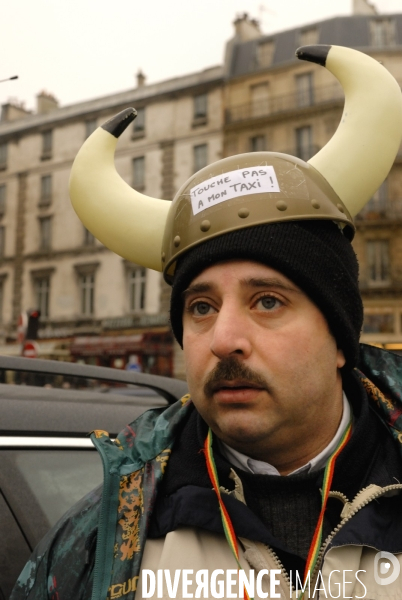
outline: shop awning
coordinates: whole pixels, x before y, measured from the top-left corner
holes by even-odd
[[[143,350],[143,346],[144,334],[136,334],[134,335],[106,336],[84,336],[73,338],[70,348],[71,354],[77,356],[110,356],[123,355],[127,353],[135,353]]]

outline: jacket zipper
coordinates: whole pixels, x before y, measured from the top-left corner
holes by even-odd
[[[95,556],[93,587],[91,600],[106,600],[113,567],[113,552],[110,551],[110,539],[112,539],[112,548],[114,543],[116,519],[117,508],[119,500],[118,493],[119,481],[120,477],[117,469],[111,469],[109,458],[103,447],[102,441],[91,435],[91,438],[102,459],[104,483],[98,527],[98,533]]]
[[[328,546],[334,537],[354,515],[371,502],[375,500],[390,491],[402,489],[402,484],[394,484],[378,489],[361,502],[355,507],[351,511],[338,525],[325,540],[321,547],[319,555],[317,559],[316,567],[311,578],[311,579],[315,584],[315,580],[318,575],[319,567],[321,564],[323,557]],[[370,487],[369,485],[361,490],[360,494]]]
[[[329,535],[321,546],[314,571],[311,575],[310,582],[314,590],[314,587],[326,549],[334,537],[353,516],[360,510],[374,500],[380,497],[390,491],[402,489],[402,484],[395,484],[378,489],[360,503],[347,515]],[[281,573],[290,590],[292,587],[292,597],[296,590],[291,582],[287,572],[279,558],[270,546],[264,546],[272,558],[277,567],[281,570]],[[345,495],[335,492],[337,498],[343,496],[343,499],[347,500]],[[362,489],[356,497],[361,494],[371,486]],[[297,597],[299,600],[300,596]]]
[[[281,574],[284,579],[289,590],[292,588],[292,592],[295,591],[290,579],[288,573],[281,562],[279,558],[273,549],[269,546],[265,546],[265,547],[273,560],[274,564],[278,567],[277,568],[281,570]]]

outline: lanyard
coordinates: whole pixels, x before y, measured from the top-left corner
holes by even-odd
[[[209,476],[214,489],[217,495],[224,532],[228,543],[236,560],[239,570],[242,569],[239,559],[239,554],[237,540],[231,520],[224,504],[220,493],[218,476],[216,466],[213,455],[212,446],[212,432],[210,427],[204,445],[204,450],[206,459],[206,463]],[[245,587],[244,588],[244,600],[250,600],[249,596]]]
[[[322,506],[307,558],[304,576],[304,582],[305,584],[308,573],[312,573],[316,565],[321,545],[322,539],[323,522],[328,498],[331,487],[336,459],[351,437],[352,425],[352,419],[351,419],[343,434],[343,435],[337,447],[327,462],[324,472],[323,483],[321,492],[322,500]]]
[[[323,484],[321,492],[322,501],[320,513],[307,558],[304,576],[304,584],[305,584],[308,573],[313,572],[317,562],[322,540],[323,522],[328,498],[333,478],[335,463],[338,456],[350,439],[352,427],[352,421],[350,421],[337,447],[327,462],[324,473]],[[204,449],[208,474],[218,499],[224,533],[230,547],[237,563],[239,569],[241,569],[237,540],[232,523],[221,496],[217,471],[212,449],[212,432],[210,427],[204,445]],[[250,600],[246,588],[244,588],[244,600]]]

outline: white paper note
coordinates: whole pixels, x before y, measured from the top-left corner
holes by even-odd
[[[194,215],[216,204],[238,197],[250,194],[280,192],[276,175],[273,166],[256,166],[254,167],[235,170],[224,174],[213,177],[190,189],[192,209]]]

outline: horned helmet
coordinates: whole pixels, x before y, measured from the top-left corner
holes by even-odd
[[[363,53],[344,47],[319,45],[302,47],[295,53],[299,58],[323,65],[341,82],[345,95],[345,105],[338,129],[326,146],[307,162],[289,155],[270,152],[259,152],[237,155],[217,161],[196,173],[179,189],[173,201],[156,199],[135,191],[117,174],[114,164],[114,154],[118,138],[136,116],[134,108],[126,109],[101,126],[85,141],[73,164],[70,181],[70,194],[73,207],[86,228],[107,247],[128,260],[163,273],[168,282],[172,281],[177,260],[191,248],[230,231],[267,223],[300,220],[330,220],[336,222],[350,240],[354,234],[353,217],[360,211],[387,176],[400,145],[402,134],[402,106],[401,91],[396,81],[380,63]]]

